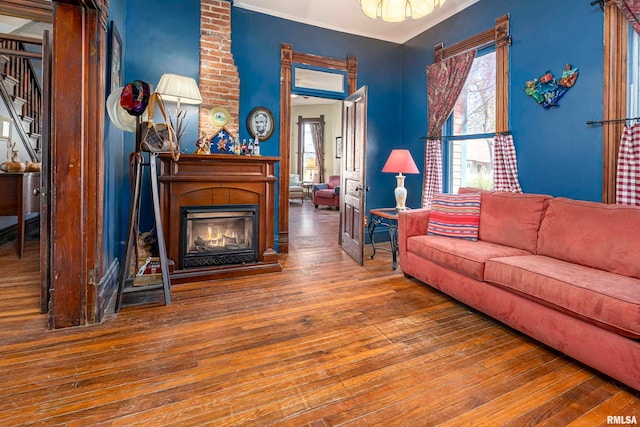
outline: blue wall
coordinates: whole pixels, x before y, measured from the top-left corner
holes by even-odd
[[[240,77],[240,138],[249,138],[245,124],[248,113],[256,106],[265,106],[273,112],[276,125],[273,136],[261,145],[262,154],[279,156],[279,105],[280,43],[292,43],[294,51],[340,58],[355,55],[358,59],[358,86],[368,86],[367,182],[372,191],[368,193],[368,206],[392,206],[395,177],[380,172],[391,148],[410,148],[422,173],[423,143],[419,138],[426,135],[426,84],[425,67],[433,62],[433,46],[441,42],[450,45],[494,26],[496,17],[510,13],[513,42],[510,59],[510,125],[516,145],[521,183],[524,191],[589,200],[600,200],[602,167],[601,129],[587,127],[584,122],[602,117],[603,43],[603,18],[600,8],[568,1],[530,0],[516,2],[505,0],[481,0],[476,4],[402,45],[327,30],[233,7],[232,12],[232,49]],[[110,11],[114,12],[124,43],[124,82],[140,78],[155,85],[163,73],[170,72],[198,77],[199,63],[200,2],[193,0],[182,2],[158,1],[151,9],[144,0],[127,0],[123,26],[121,0],[111,2]],[[113,173],[112,189],[118,189],[116,195],[108,195],[107,213],[119,213],[120,245],[124,239],[129,201],[127,158],[134,145],[132,134],[114,135],[114,128],[107,126],[109,173]],[[544,110],[523,92],[524,83],[549,69],[558,76],[567,62],[581,70],[577,83],[561,100],[558,108]],[[408,207],[420,206],[422,176],[411,175],[404,181],[409,191]],[[188,133],[185,137],[188,145],[197,138],[197,108],[190,107]]]
[[[402,58],[402,49],[400,45],[310,26],[234,7],[232,11],[232,51],[240,76],[240,135],[245,138],[247,131],[244,125],[249,111],[258,106],[265,106],[273,112],[277,126],[272,137],[261,145],[262,154],[279,156],[280,62],[281,43],[291,43],[294,51],[344,59],[349,55],[356,55],[358,62],[357,87],[368,86],[367,180],[372,190],[368,195],[369,206],[390,206],[394,201],[395,179],[393,175],[379,173],[392,147],[407,146],[400,136],[401,101],[402,77],[399,71]]]
[[[121,194],[123,186],[128,182],[126,172],[123,166],[124,144],[124,135],[110,120],[107,113],[105,113],[105,123],[104,192],[103,239],[103,269],[107,269],[120,255],[122,248],[122,234],[126,228],[126,215],[123,227],[121,220],[121,212],[128,209],[128,199],[124,199]],[[125,0],[110,0],[109,5],[109,23],[107,27],[107,48],[108,50],[111,31],[111,22],[113,21],[122,39],[125,40]],[[105,95],[105,101],[109,94],[107,87]],[[126,49],[123,49],[123,57],[126,58]],[[109,65],[107,60],[107,75]]]
[[[147,82],[154,88],[164,73],[174,73],[199,79],[200,17],[200,2],[193,0],[178,2],[170,2],[162,1],[150,8],[147,0],[126,0],[126,38],[123,39],[125,47],[124,83],[139,80]],[[181,104],[181,109],[187,112],[185,120],[187,128],[182,138],[183,148],[191,152],[198,137],[198,106]],[[140,230],[144,231],[153,229],[153,213],[150,196],[149,169],[143,168],[144,177],[143,182]],[[135,134],[125,133],[123,160],[125,175],[123,185],[120,190],[124,205],[128,207],[130,198],[128,157],[130,152],[135,150]],[[121,247],[123,251],[128,221],[128,209],[122,209],[120,213],[122,226]],[[166,102],[167,112],[175,119],[175,103]]]
[[[414,142],[412,152],[419,157],[423,146],[416,139],[426,134],[426,99],[425,66],[433,63],[433,46],[441,42],[447,46],[492,27],[499,16],[510,13],[510,24],[513,41],[510,51],[510,125],[516,146],[520,179],[523,190],[530,193],[541,193],[595,201],[601,200],[602,161],[601,128],[587,128],[585,122],[602,117],[603,71],[603,16],[599,8],[573,2],[548,0],[534,1],[483,0],[404,44],[402,119],[403,139]],[[526,95],[523,89],[525,82],[549,70],[558,77],[567,62],[581,70],[576,84],[560,101],[558,107],[545,110]],[[410,187],[410,193],[419,189]]]

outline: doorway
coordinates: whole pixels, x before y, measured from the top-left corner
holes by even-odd
[[[321,211],[328,210],[332,213],[321,213],[324,222],[329,221],[334,217],[335,226],[338,230],[339,214],[336,208],[322,205],[315,208],[313,204],[312,188],[314,184],[326,183],[329,176],[340,175],[341,161],[341,155],[338,151],[342,128],[342,100],[316,97],[293,94],[291,101],[291,141],[289,154],[290,160],[290,184],[297,180],[304,189],[303,199],[289,199],[289,226],[293,244],[293,236],[301,238],[303,230],[296,230],[295,227],[308,227],[310,222],[315,222],[314,218]],[[313,132],[319,128],[320,144],[314,142]],[[297,217],[301,214],[307,217],[304,221]],[[317,156],[317,149],[321,150],[322,156]],[[337,243],[337,239],[331,240]]]
[[[345,94],[352,94],[356,89],[357,59],[351,55],[344,60],[294,52],[291,44],[283,43],[281,47],[281,73],[280,98],[281,102],[280,113],[280,151],[281,157],[280,164],[278,226],[278,253],[289,253],[289,193],[291,162],[291,142],[292,120],[292,96],[292,70],[293,64],[301,64],[307,66],[333,70],[344,73],[345,87]]]
[[[1,87],[0,115],[4,118],[9,131],[4,144],[0,144],[0,159],[12,162],[14,168],[16,164],[23,165],[19,171],[25,174],[14,175],[13,185],[6,180],[3,192],[5,203],[4,216],[0,218],[0,234],[6,238],[2,243],[17,247],[17,259],[3,258],[4,262],[18,263],[35,266],[39,262],[40,268],[33,272],[40,272],[40,312],[47,312],[47,293],[44,289],[46,280],[46,250],[48,239],[47,204],[42,202],[44,191],[48,186],[47,173],[49,145],[49,106],[48,101],[51,52],[50,35],[52,31],[51,16],[35,16],[25,10],[23,15],[17,16],[0,13],[0,45],[4,53],[2,76],[5,82],[15,82]],[[16,199],[12,194],[22,194]]]

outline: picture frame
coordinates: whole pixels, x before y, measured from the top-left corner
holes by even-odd
[[[122,41],[114,21],[110,21],[110,31],[108,55],[109,67],[108,80],[107,84],[108,92],[109,93],[118,88],[123,86],[122,81]]]
[[[272,112],[268,108],[260,106],[253,109],[249,114],[247,118],[247,128],[250,134],[254,138],[258,137],[259,141],[265,141],[271,137],[274,131],[275,124]]]
[[[343,150],[342,143],[342,137],[340,136],[341,137],[336,137],[336,146],[335,157],[336,159],[340,159],[342,156],[342,148]]]

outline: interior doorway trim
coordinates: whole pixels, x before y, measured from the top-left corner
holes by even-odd
[[[345,60],[303,53],[293,52],[291,44],[281,43],[280,124],[280,164],[278,226],[278,253],[289,253],[289,173],[291,161],[290,156],[291,114],[292,68],[292,63],[307,65],[338,70],[347,72],[348,88],[349,95],[355,92],[357,85],[357,60],[356,56],[348,55]]]

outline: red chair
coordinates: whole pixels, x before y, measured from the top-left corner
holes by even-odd
[[[340,200],[340,175],[333,175],[328,177],[327,183],[315,184],[312,189],[313,193],[312,199],[316,209],[320,205],[332,207],[336,207],[336,210],[339,210]]]

